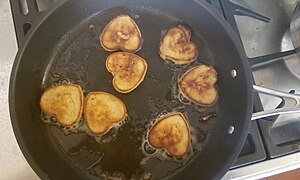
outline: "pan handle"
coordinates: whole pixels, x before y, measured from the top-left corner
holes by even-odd
[[[288,93],[280,91],[274,90],[259,86],[253,85],[253,89],[258,92],[260,93],[269,95],[281,98],[282,100],[286,102],[286,104],[291,104],[294,106],[280,108],[276,109],[269,110],[258,112],[253,114],[251,120],[255,120],[266,117],[283,114],[294,113],[300,113],[300,95]]]

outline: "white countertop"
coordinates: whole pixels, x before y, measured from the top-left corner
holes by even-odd
[[[9,0],[1,0],[0,3],[0,180],[30,180],[39,179],[27,162],[19,148],[14,135],[9,115],[8,98],[9,81],[11,68],[17,51],[17,44],[11,12]]]

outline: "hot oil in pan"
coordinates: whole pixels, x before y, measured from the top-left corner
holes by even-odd
[[[89,173],[101,178],[116,177],[129,179],[150,178],[156,179],[164,177],[171,173],[176,172],[188,162],[193,159],[193,155],[200,151],[204,142],[209,129],[214,123],[214,118],[206,123],[199,121],[200,117],[209,112],[216,112],[217,107],[209,108],[198,108],[179,95],[177,85],[178,78],[189,68],[202,63],[214,65],[213,53],[203,39],[196,36],[192,27],[192,40],[200,49],[198,60],[189,65],[175,65],[160,58],[157,51],[162,31],[178,24],[181,20],[165,14],[159,14],[154,10],[150,12],[123,8],[115,8],[94,17],[84,22],[66,35],[58,45],[54,53],[51,65],[44,79],[43,88],[48,87],[57,82],[62,78],[66,78],[72,83],[78,84],[83,88],[85,97],[90,91],[105,91],[118,97],[125,103],[128,113],[128,118],[126,122],[111,130],[102,137],[96,137],[90,134],[83,119],[79,126],[72,129],[63,131],[56,126],[51,126],[51,130],[58,143],[72,162]],[[134,18],[140,28],[144,41],[142,48],[137,54],[147,60],[148,70],[144,81],[133,92],[126,94],[117,93],[112,86],[112,77],[105,67],[105,60],[109,53],[102,49],[99,42],[99,36],[106,24],[119,14],[127,14]],[[147,141],[147,133],[154,120],[163,115],[173,111],[182,112],[186,117],[190,126],[192,138],[192,146],[188,155],[184,158],[175,160],[167,155],[164,151],[151,149]],[[153,150],[156,155],[151,155]]]

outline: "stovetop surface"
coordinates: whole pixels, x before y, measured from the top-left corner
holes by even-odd
[[[270,18],[271,20],[269,24],[252,18],[239,16],[235,17],[241,38],[247,55],[250,59],[262,56],[270,56],[271,59],[273,54],[278,54],[282,52],[292,51],[294,49],[291,41],[290,32],[290,24],[293,12],[297,2],[296,0],[277,0],[279,1],[269,0],[262,1],[256,0],[235,0],[231,2],[239,4],[244,7]],[[275,117],[267,118],[272,121],[258,120],[268,156],[268,158],[272,158],[297,151],[299,151],[298,143],[300,142],[300,114],[294,113],[295,114],[282,115]],[[278,61],[261,67],[253,68],[253,75],[256,84],[273,89],[289,92],[293,90],[298,94],[300,91],[300,79],[293,71],[292,66],[300,62],[298,56],[286,56]],[[279,98],[260,94],[261,103],[264,109],[274,109],[283,101]]]

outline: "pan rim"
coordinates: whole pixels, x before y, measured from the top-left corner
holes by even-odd
[[[13,65],[10,77],[9,90],[9,109],[13,130],[17,140],[19,146],[27,161],[39,177],[42,178],[48,177],[47,173],[42,170],[32,156],[28,149],[19,129],[20,127],[16,117],[16,112],[13,110],[15,106],[15,99],[14,95],[15,83],[15,79],[17,75],[20,63],[23,55],[27,47],[35,33],[48,17],[54,12],[66,3],[70,1],[64,0],[55,6],[45,14],[39,20],[30,30],[23,45],[19,49],[15,59]],[[244,133],[240,134],[239,142],[237,142],[238,146],[234,148],[236,156],[232,156],[230,160],[224,166],[229,167],[234,161],[238,154],[241,150],[247,134],[250,126],[250,120],[252,115],[253,95],[252,87],[253,83],[251,78],[251,71],[249,66],[246,61],[246,55],[243,48],[241,42],[233,30],[230,26],[217,11],[211,7],[207,2],[199,0],[194,0],[200,5],[206,9],[222,26],[226,32],[229,36],[238,52],[244,71],[246,75],[244,80],[246,81],[247,91],[248,96],[246,98],[248,102],[247,105],[247,111],[245,119],[247,119],[244,123],[242,130]],[[219,172],[219,174],[215,176],[221,178],[224,174],[223,172]],[[169,176],[172,177],[172,175]]]
[[[15,81],[19,67],[19,65],[22,59],[24,53],[27,47],[35,33],[48,17],[54,12],[58,9],[64,4],[68,2],[68,0],[63,0],[58,3],[43,14],[41,14],[41,18],[37,20],[33,26],[32,26],[28,32],[24,42],[19,48],[14,60],[12,68],[10,75],[9,86],[8,100],[9,106],[9,112],[13,130],[17,142],[20,149],[26,160],[30,166],[34,171],[36,175],[43,179],[49,179],[49,175],[40,168],[38,164],[33,158],[31,154],[28,149],[29,149],[26,144],[20,131],[20,127],[18,121],[15,119],[17,119],[16,112],[13,110],[15,106],[15,98],[14,93],[15,85]]]
[[[236,156],[231,156],[230,160],[224,165],[228,167],[228,171],[231,166],[232,166],[242,149],[244,144],[247,137],[250,126],[251,119],[253,112],[253,80],[252,78],[250,66],[247,59],[246,54],[241,41],[238,37],[238,36],[230,25],[219,13],[216,9],[212,8],[210,4],[208,2],[199,0],[194,0],[198,3],[208,11],[223,27],[223,28],[229,36],[238,52],[240,59],[245,75],[245,79],[244,79],[246,87],[245,89],[248,96],[246,98],[248,103],[247,104],[247,108],[244,125],[241,130],[242,134],[239,134],[240,138],[239,137],[239,142],[235,143],[238,145],[234,148],[234,155]],[[216,179],[221,179],[227,171],[225,173],[219,172],[217,176],[216,174]]]

